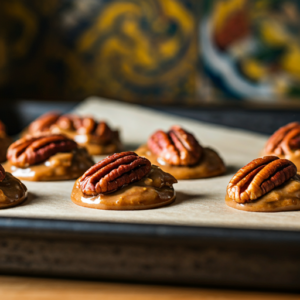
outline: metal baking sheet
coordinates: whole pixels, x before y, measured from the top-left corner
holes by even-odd
[[[111,126],[121,129],[121,136],[127,149],[135,150],[138,146],[146,142],[149,135],[159,128],[166,130],[173,124],[179,124],[195,134],[202,145],[211,147],[217,150],[226,163],[228,170],[225,175],[209,179],[189,180],[183,180],[176,184],[177,198],[173,204],[162,208],[140,211],[112,211],[98,210],[80,207],[72,203],[70,196],[74,181],[50,182],[25,182],[30,192],[28,200],[21,205],[13,208],[0,210],[0,217],[9,217],[90,221],[124,223],[153,224],[178,225],[258,229],[300,230],[300,211],[271,213],[254,213],[239,211],[226,206],[224,200],[226,187],[230,179],[238,169],[257,157],[267,138],[266,136],[207,124],[158,112],[138,106],[92,97],[80,104],[75,110],[78,114],[87,115],[92,115],[97,118],[107,120]]]

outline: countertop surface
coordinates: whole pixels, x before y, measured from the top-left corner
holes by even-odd
[[[182,300],[180,299],[191,300],[197,299],[206,300],[295,300],[300,298],[300,294],[295,294],[255,291],[241,290],[207,289],[203,288],[181,287],[157,285],[128,284],[122,283],[94,282],[87,281],[35,278],[28,277],[0,276],[0,296],[1,300],[13,300],[17,299],[28,300],[82,300],[82,299],[89,300],[95,299],[116,300],[120,299],[126,300]]]

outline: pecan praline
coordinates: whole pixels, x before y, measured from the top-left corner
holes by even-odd
[[[297,174],[297,168],[292,162],[286,159],[281,159],[275,156],[264,156],[264,157],[255,159],[238,171],[230,181],[227,187],[227,195],[232,199],[238,203],[248,203],[256,200],[289,180]]]
[[[63,135],[59,134],[40,134],[33,136],[27,136],[13,143],[9,148],[7,154],[7,158],[11,164],[18,167],[23,168],[46,161],[50,157],[60,152],[69,152],[77,148],[77,143]]]
[[[32,135],[39,133],[43,133],[45,132],[57,134],[63,134],[72,139],[80,145],[86,148],[90,155],[98,155],[109,154],[121,151],[122,147],[119,135],[119,131],[111,129],[107,122],[103,121],[98,121],[90,116],[80,116],[73,114],[68,114],[62,115],[56,112],[51,112],[43,115],[30,124],[27,131],[22,132],[24,137],[28,133]]]
[[[27,193],[27,188],[18,178],[14,177],[11,173],[7,172],[6,174],[6,172],[2,165],[0,163],[0,209],[2,208],[6,208],[18,205],[19,204],[26,200],[28,192]]]
[[[75,131],[79,134],[83,135],[84,134],[90,134],[97,138],[99,142],[103,143],[107,143],[113,140],[116,134],[111,129],[106,122],[102,121],[96,122],[94,118],[90,117],[82,117],[75,115],[63,115],[57,120],[56,125],[60,128],[64,130],[71,131]]]
[[[171,165],[182,166],[192,166],[198,163],[201,157],[203,150],[202,146],[198,142],[192,134],[179,126],[172,126],[168,132],[165,132],[161,130],[156,131],[148,140],[148,145],[149,149],[159,157],[161,157],[163,160]]]
[[[111,193],[129,184],[140,180],[150,172],[151,168],[151,164],[149,160],[143,157],[138,156],[136,153],[129,151],[127,152],[123,152],[111,155],[96,164],[86,171],[80,180],[80,185],[82,193],[86,195],[94,196],[94,195]]]
[[[296,150],[300,149],[300,123],[296,122],[294,122],[286,125],[277,130],[269,139],[265,146],[264,151],[265,154],[273,154],[279,156],[283,155],[287,155],[295,151]]]
[[[41,116],[29,125],[28,130],[28,134],[35,134],[40,132],[51,131],[52,125],[56,125],[63,130],[74,131],[81,135],[86,134],[90,134],[98,138],[99,142],[106,143],[112,140],[115,136],[115,134],[107,124],[107,123],[103,121],[97,122],[94,118],[90,117],[84,117],[78,116],[74,114],[70,114],[62,115],[56,112],[50,112]]]

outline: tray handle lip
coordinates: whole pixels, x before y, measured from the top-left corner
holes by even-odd
[[[30,234],[31,236],[44,235],[45,237],[50,234],[58,237],[67,235],[77,237],[103,238],[104,237],[116,239],[121,238],[167,241],[172,241],[172,240],[184,242],[196,242],[203,243],[203,241],[241,243],[279,244],[287,246],[300,246],[300,231],[290,230],[259,229],[243,228],[197,226],[170,225],[162,224],[126,223],[88,221],[76,220],[48,219],[9,217],[0,217],[0,235],[4,234],[19,235],[26,235]]]

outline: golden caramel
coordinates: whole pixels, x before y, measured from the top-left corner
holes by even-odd
[[[199,163],[193,166],[177,166],[169,165],[156,155],[152,153],[149,149],[147,145],[143,145],[135,151],[139,155],[145,157],[150,160],[152,164],[157,165],[164,171],[171,174],[177,179],[191,179],[204,178],[216,176],[220,175],[225,173],[226,169],[224,164],[222,160],[218,154],[213,150],[209,148],[203,148],[203,152],[202,157]]]
[[[145,177],[139,181],[131,184],[115,192],[108,194],[101,194],[94,196],[87,196],[82,193],[79,182],[80,178],[75,182],[71,196],[72,201],[76,204],[82,206],[92,208],[108,210],[136,210],[154,208],[164,206],[171,203],[175,200],[176,195],[172,185],[176,181],[173,176],[164,172],[156,166],[152,166],[150,173]]]
[[[78,178],[80,176],[89,168],[94,164],[92,159],[84,148],[79,148],[67,153],[58,153],[54,155],[44,162],[39,164],[33,165],[29,167],[25,168],[19,168],[13,165],[9,161],[2,165],[6,171],[12,173],[16,177],[22,180],[35,181],[44,181],[65,180]]]
[[[106,143],[99,143],[99,141],[91,134],[80,134],[75,131],[69,130],[65,130],[56,125],[52,125],[51,128],[51,132],[54,133],[59,133],[63,134],[72,139],[79,145],[85,147],[88,151],[90,155],[102,155],[114,153],[120,151],[122,147],[119,138],[118,131],[114,132],[114,137],[110,142]]]

